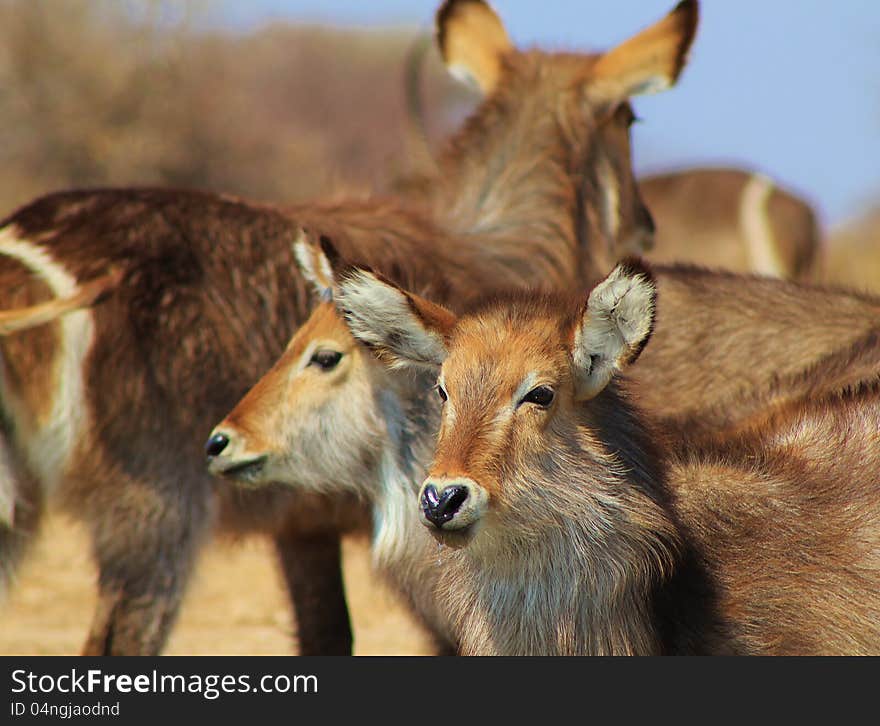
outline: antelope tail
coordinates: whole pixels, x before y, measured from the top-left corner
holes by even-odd
[[[80,286],[76,292],[69,296],[22,308],[0,311],[0,335],[6,335],[48,323],[65,314],[97,303],[113,290],[120,283],[123,273],[120,269],[115,269],[104,275],[93,279]]]

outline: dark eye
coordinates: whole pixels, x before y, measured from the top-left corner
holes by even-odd
[[[446,403],[448,396],[444,388],[439,384],[437,384],[436,388],[439,396],[442,402]]]
[[[309,365],[314,365],[325,371],[329,371],[336,367],[342,357],[342,353],[337,351],[325,350],[319,350],[315,352],[310,360]]]
[[[520,403],[532,403],[542,407],[547,407],[552,403],[554,396],[554,392],[549,386],[538,386],[532,390],[522,399]]]

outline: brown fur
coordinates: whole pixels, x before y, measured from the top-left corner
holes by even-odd
[[[652,344],[626,375],[642,384],[642,407],[665,423],[695,433],[694,425],[708,429],[734,426],[770,406],[874,382],[880,369],[875,367],[880,302],[875,297],[839,290],[683,266],[655,268],[660,302]],[[835,375],[825,375],[824,367],[833,366]]]

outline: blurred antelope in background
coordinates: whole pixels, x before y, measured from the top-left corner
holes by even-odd
[[[440,177],[414,182],[404,196],[274,208],[224,196],[166,189],[123,189],[62,192],[31,202],[0,223],[0,303],[7,308],[41,304],[112,266],[123,276],[114,294],[101,306],[72,311],[59,320],[0,340],[4,376],[0,385],[4,447],[17,459],[13,526],[0,530],[0,554],[7,577],[51,499],[88,527],[98,571],[98,604],[84,649],[87,654],[157,653],[168,637],[200,546],[214,529],[232,533],[263,532],[273,538],[296,611],[301,653],[348,653],[351,635],[339,564],[339,535],[368,525],[356,495],[323,496],[274,487],[249,492],[208,477],[197,453],[204,435],[270,366],[312,306],[303,279],[297,275],[290,244],[301,226],[330,235],[347,258],[396,273],[406,285],[418,274],[426,293],[441,299],[481,287],[454,283],[457,275],[487,275],[503,284],[560,286],[601,275],[623,250],[641,246],[650,233],[641,201],[612,209],[602,201],[607,175],[602,160],[615,159],[616,189],[634,187],[629,159],[627,96],[671,87],[681,72],[697,23],[697,3],[686,0],[664,20],[605,54],[594,56],[516,51],[495,14],[483,2],[449,0],[438,11],[438,40],[449,67],[474,77],[488,96],[439,157]],[[209,456],[221,456],[229,441],[213,436],[206,447]],[[320,368],[331,361],[320,356],[302,364]]]
[[[442,409],[436,452],[418,498],[422,522],[442,545],[437,607],[454,624],[463,654],[859,654],[880,652],[880,461],[874,446],[880,419],[878,391],[796,404],[728,443],[669,450],[636,407],[640,388],[615,376],[638,358],[653,332],[657,291],[650,272],[635,260],[621,264],[587,295],[568,296],[523,292],[491,297],[462,316],[361,269],[344,272],[338,294],[352,332],[392,365],[420,373],[439,372],[436,387]]]
[[[815,278],[820,257],[822,237],[816,214],[807,202],[779,187],[767,176],[733,168],[694,168],[639,178],[639,189],[655,223],[655,244],[645,256],[652,262],[667,263],[683,262],[707,267],[794,280],[810,280]]]

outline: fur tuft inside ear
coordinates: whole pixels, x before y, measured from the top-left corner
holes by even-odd
[[[616,266],[604,281],[598,284],[590,294],[582,317],[574,332],[572,359],[578,398],[584,401],[596,395],[607,385],[614,373],[635,361],[647,343],[653,330],[656,304],[656,287],[652,272],[639,258],[628,258]]]
[[[331,243],[323,234],[317,243],[306,229],[300,229],[299,233],[293,244],[293,251],[302,275],[313,287],[320,300],[327,302],[334,298],[335,279],[331,260],[340,257]]]
[[[392,283],[371,271],[360,268],[351,268],[340,280],[336,301],[345,318],[353,336],[371,348],[395,367],[411,366],[433,368],[440,367],[447,354],[445,335],[455,323],[455,316],[444,308],[402,290]]]
[[[501,59],[513,46],[500,19],[488,4],[482,0],[446,0],[436,14],[436,36],[439,49],[449,72],[455,77],[478,86],[484,95],[490,94],[496,86],[501,72]]]

